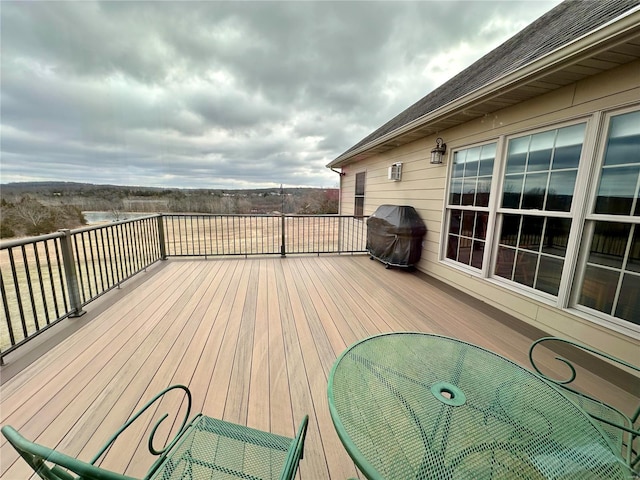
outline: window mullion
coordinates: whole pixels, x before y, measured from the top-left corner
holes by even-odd
[[[591,242],[583,242],[585,231],[585,220],[592,205],[590,192],[595,188],[596,177],[592,163],[598,158],[599,147],[597,140],[602,127],[602,112],[596,112],[586,124],[583,148],[576,178],[576,186],[571,211],[572,222],[566,249],[563,269],[558,292],[558,307],[566,308],[577,301],[577,294],[572,297],[572,289],[576,283],[576,272],[578,268],[582,271],[578,274],[581,278],[584,274],[584,264],[577,267],[580,256],[580,244]],[[588,257],[588,251],[583,257],[585,265]]]
[[[492,174],[491,192],[495,192],[490,197],[488,206],[489,210],[489,215],[483,263],[482,275],[485,279],[491,277],[495,268],[499,242],[496,236],[496,232],[499,231],[498,220],[498,211],[501,201],[501,195],[505,165],[504,158],[506,142],[506,137],[503,135],[497,139],[496,152],[494,166]]]
[[[627,238],[627,242],[623,259],[622,266],[618,280],[618,283],[615,294],[611,314],[613,316],[615,316],[616,311],[624,277],[627,266],[630,253],[634,236],[636,225],[632,225],[630,229],[629,234]]]

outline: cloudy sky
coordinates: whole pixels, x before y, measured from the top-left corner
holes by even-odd
[[[196,188],[254,188],[279,186],[337,187],[337,175],[324,166],[365,136],[560,2],[558,1],[452,1],[386,2],[213,2],[97,2],[1,2],[0,182],[59,180],[109,184]]]

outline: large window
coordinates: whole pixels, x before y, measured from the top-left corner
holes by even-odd
[[[591,214],[586,217],[585,236],[588,240],[583,247],[584,265],[579,289],[578,304],[640,325],[640,110],[609,117],[602,161]]]
[[[364,213],[364,205],[365,183],[366,176],[365,172],[361,172],[356,174],[355,181],[355,191],[354,216],[358,217],[362,217]]]
[[[444,261],[518,289],[525,294],[562,308],[582,311],[586,317],[603,320],[615,328],[640,332],[640,108],[637,106],[612,112],[595,112],[590,119],[511,136],[501,137],[497,142],[454,150],[445,206],[446,212],[441,256]]]
[[[498,246],[494,274],[498,276],[555,296],[558,295],[571,224],[571,211],[586,124],[574,125],[508,139],[499,221]]]
[[[491,144],[455,151],[453,155],[452,173],[449,188],[449,195],[447,207],[447,218],[448,230],[446,252],[446,258],[482,270],[486,241],[487,229],[489,222],[489,200],[496,150],[496,142]]]

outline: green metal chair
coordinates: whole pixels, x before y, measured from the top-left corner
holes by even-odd
[[[175,384],[159,393],[125,423],[109,440],[101,450],[87,463],[51,449],[28,441],[10,426],[4,426],[0,431],[40,477],[46,480],[135,480],[130,477],[104,469],[94,464],[115,441],[121,433],[154,403],[170,390],[179,389],[185,392],[187,400],[187,410],[177,435],[161,449],[155,449],[153,440],[159,425],[168,417],[167,413],[155,424],[148,441],[149,452],[158,457],[143,479],[227,479],[234,478],[251,479],[290,480],[294,478],[303,455],[304,442],[308,423],[308,415],[303,418],[295,438],[285,437],[216,419],[199,414],[188,422],[191,406],[191,394],[187,387]]]
[[[570,361],[562,357],[555,357],[570,368],[570,376],[565,379],[550,378],[542,372],[534,360],[533,353],[536,346],[548,342],[561,342],[606,359],[636,372],[640,372],[640,368],[627,362],[585,345],[558,337],[544,337],[533,342],[529,350],[529,357],[531,364],[539,375],[561,388],[562,392],[590,415],[595,420],[630,467],[640,474],[640,454],[636,440],[640,435],[639,419],[640,415],[640,405],[638,405],[634,413],[629,416],[614,407],[569,386],[576,379],[576,369]]]

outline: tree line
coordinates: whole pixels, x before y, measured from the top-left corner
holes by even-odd
[[[86,220],[81,210],[73,205],[48,206],[29,196],[24,196],[14,203],[6,201],[5,197],[0,200],[0,238],[6,238],[26,236],[34,236],[54,232],[63,228],[76,228],[86,224]]]
[[[53,232],[62,228],[76,228],[86,224],[82,211],[101,211],[112,212],[112,220],[120,220],[122,212],[161,213],[255,214],[287,213],[292,214],[337,214],[339,206],[339,191],[335,189],[306,188],[241,190],[169,189],[82,184],[59,182],[10,184],[2,185],[0,209],[0,238],[37,235]]]

